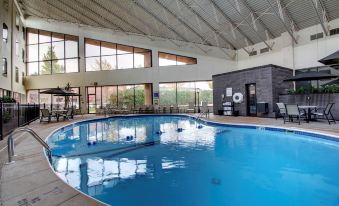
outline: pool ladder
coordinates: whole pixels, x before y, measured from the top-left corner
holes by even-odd
[[[33,130],[29,128],[25,127],[19,127],[10,133],[7,141],[8,153],[8,164],[14,163],[15,162],[11,159],[14,155],[14,144],[13,135],[18,133],[21,132],[26,132],[32,135],[47,151],[47,156],[48,154],[49,161],[51,161],[51,150],[48,144]]]

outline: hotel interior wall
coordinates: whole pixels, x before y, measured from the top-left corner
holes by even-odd
[[[203,46],[208,52],[205,54],[195,47],[187,46],[177,47],[169,41],[157,38],[154,42],[145,37],[134,35],[128,35],[108,29],[98,28],[70,23],[31,17],[25,20],[25,25],[28,27],[79,36],[80,73],[73,73],[38,76],[27,76],[26,90],[35,89],[48,88],[65,85],[69,81],[73,87],[80,87],[84,100],[86,99],[85,86],[92,86],[95,81],[100,85],[112,85],[153,83],[153,91],[158,91],[159,82],[169,82],[211,80],[213,75],[230,71],[268,64],[274,64],[290,68],[297,69],[322,65],[317,60],[339,49],[339,35],[329,36],[319,40],[310,41],[310,35],[317,33],[322,32],[320,25],[311,27],[298,31],[297,35],[298,41],[298,45],[293,45],[290,37],[287,32],[283,33],[280,37],[269,41],[274,42],[273,51],[250,57],[242,49],[237,51],[237,55],[235,60],[230,60],[219,48]],[[84,37],[100,40],[144,48],[152,49],[152,68],[146,68],[106,71],[85,72],[84,43]],[[193,65],[158,67],[158,51],[193,57],[198,58],[198,65]],[[334,28],[339,27],[339,19],[330,22],[330,28]],[[252,46],[255,50],[259,50],[265,47],[263,42]]]
[[[14,26],[14,30],[13,28],[14,34],[13,33],[14,40],[11,48],[11,30],[12,32],[11,23],[11,13],[10,15],[11,7],[11,2],[10,0],[8,11],[4,9],[3,1],[0,1],[0,16],[1,22],[0,20],[1,25],[0,34],[1,39],[0,44],[0,68],[1,72],[0,77],[0,88],[18,93],[24,95],[26,94],[26,90],[22,83],[22,73],[26,71],[25,65],[22,60],[22,49],[26,50],[25,49],[25,45],[22,32],[23,26],[23,22],[20,21],[19,32],[16,28],[15,23],[15,12],[13,16]],[[2,32],[3,32],[2,28],[4,22],[8,27],[8,39],[7,44],[4,44],[2,40]],[[7,58],[7,77],[3,77],[2,73],[3,62],[2,58],[3,57]],[[19,81],[18,84],[15,80],[15,67],[19,68]],[[16,46],[15,44],[17,38],[19,45],[19,50],[18,52],[19,56],[16,56]],[[14,64],[13,70],[10,59],[11,57],[11,51],[13,54],[13,66]],[[27,100],[23,95],[22,100],[23,101]]]
[[[339,35],[327,36],[323,38],[311,41],[309,36],[318,33],[323,32],[321,25],[318,25],[306,28],[297,32],[297,38],[298,44],[293,44],[291,38],[287,32],[283,33],[280,37],[269,41],[270,43],[274,42],[273,51],[261,54],[259,50],[266,47],[264,43],[260,43],[253,46],[254,50],[258,51],[258,55],[252,56],[250,57],[245,51],[241,50],[238,51],[237,65],[238,69],[242,69],[269,64],[273,64],[294,69],[299,69],[320,66],[324,66],[318,60],[339,50]],[[339,28],[339,18],[329,22],[329,29]]]
[[[85,86],[93,86],[94,81],[98,83],[98,86],[107,85],[137,84],[152,83],[153,87],[153,91],[159,91],[159,82],[197,81],[212,80],[212,75],[236,69],[236,63],[227,59],[221,55],[220,50],[216,48],[212,48],[220,52],[210,51],[208,56],[199,51],[194,52],[196,49],[182,47],[181,49],[177,49],[172,43],[163,39],[152,41],[144,37],[133,35],[127,35],[107,29],[96,28],[61,22],[50,20],[49,21],[37,18],[28,18],[25,25],[29,28],[33,28],[79,36],[79,58],[80,72],[76,73],[70,73],[50,75],[34,76],[27,76],[26,89],[29,90],[34,89],[49,88],[66,85],[67,82],[70,82],[72,87],[79,87],[84,100],[86,99]],[[101,71],[85,72],[84,43],[84,38],[88,38],[138,47],[144,48],[152,50],[152,68],[125,69],[108,71]],[[168,66],[159,68],[158,63],[158,51],[193,57],[198,59],[197,65],[173,66]],[[207,49],[212,49],[205,47]]]

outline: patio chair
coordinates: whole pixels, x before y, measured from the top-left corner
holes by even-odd
[[[200,109],[201,113],[205,114],[206,118],[209,117],[209,112],[208,103],[206,102],[202,102],[201,111]]]
[[[59,115],[59,119],[61,117],[63,117],[64,122],[66,119],[68,120],[72,119],[73,113],[73,109],[67,109],[67,111],[66,112]]]
[[[191,113],[195,113],[195,111],[194,102],[190,102],[188,108],[187,110],[186,108],[186,113],[193,112]]]
[[[172,109],[171,113],[179,113],[179,109],[178,105],[172,105],[174,106],[170,109]]]
[[[300,111],[298,107],[298,105],[286,104],[286,111],[288,118],[289,116],[288,121],[293,122],[293,118],[296,117],[298,121],[299,126],[301,122],[301,118],[305,115],[305,113]],[[284,125],[286,121],[286,118],[284,118]]]
[[[284,103],[276,103],[277,106],[279,110],[279,116],[280,114],[283,118],[285,122],[286,115],[287,115],[286,111],[286,107]],[[277,119],[277,116],[276,117]]]
[[[316,118],[318,117],[322,117],[322,118],[327,120],[330,125],[332,121],[335,125],[336,123],[336,121],[333,116],[331,112],[331,110],[333,106],[336,103],[328,103],[326,107],[324,108],[322,112],[318,112],[318,111],[312,113],[313,116],[314,114]]]
[[[153,106],[154,110],[154,113],[157,114],[159,113],[160,109],[159,105],[155,105]]]
[[[40,109],[41,112],[40,121],[41,122],[45,121],[47,118],[47,122],[49,123],[51,122],[51,118],[53,117],[57,117],[51,113],[50,113],[48,109]]]

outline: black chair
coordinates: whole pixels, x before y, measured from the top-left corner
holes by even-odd
[[[332,106],[333,108],[334,103],[328,103],[326,107],[325,108],[322,112],[318,112],[318,111],[312,113],[316,118],[318,117],[322,117],[322,118],[327,120],[330,125],[332,121],[333,122],[336,124],[336,121],[333,116],[331,112]]]

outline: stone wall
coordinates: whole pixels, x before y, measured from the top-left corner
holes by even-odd
[[[240,115],[245,116],[247,115],[247,108],[246,85],[254,83],[256,84],[257,102],[267,102],[269,105],[269,114],[264,116],[273,117],[274,115],[273,111],[275,103],[279,100],[279,95],[287,90],[292,88],[293,84],[289,82],[283,82],[283,79],[289,78],[293,75],[293,71],[290,69],[281,67],[274,65],[263,65],[265,66],[256,67],[238,71],[215,75],[213,77],[213,95],[214,113],[218,115],[218,110],[222,109],[222,103],[226,101],[232,101],[232,97],[226,97],[226,92],[226,88],[232,88],[233,94],[239,92],[243,94],[244,98],[243,103],[239,104],[235,104],[235,110],[238,110]],[[225,100],[222,99],[222,94],[225,94]]]
[[[329,103],[335,103],[331,111],[333,115],[336,120],[339,120],[339,93],[334,93],[336,94],[306,94],[286,95],[279,95],[279,102],[281,102],[287,104],[309,105],[313,105],[321,107],[325,107]],[[308,103],[307,97],[311,97]]]

